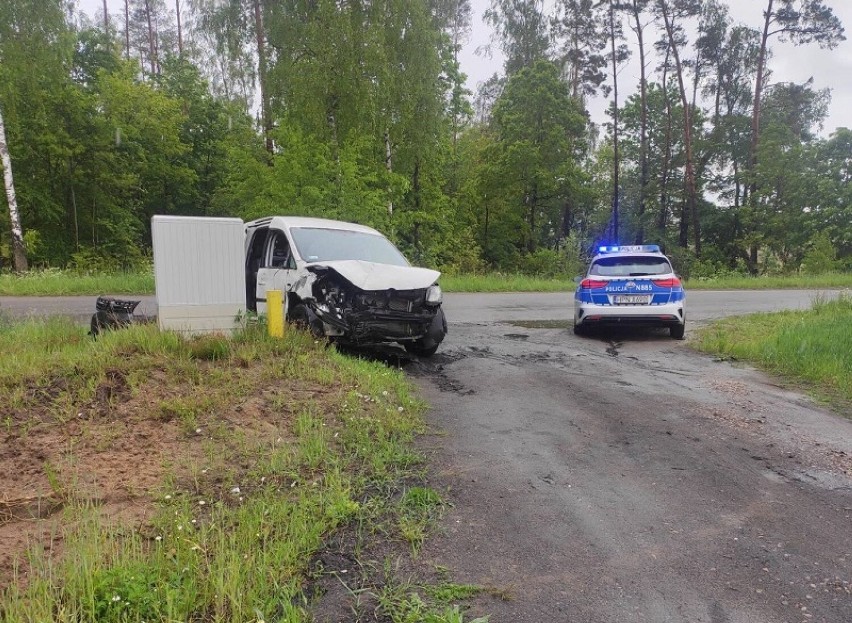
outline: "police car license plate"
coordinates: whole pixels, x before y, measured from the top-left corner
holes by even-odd
[[[617,305],[642,305],[649,304],[651,297],[647,295],[614,295],[613,299],[613,303]]]

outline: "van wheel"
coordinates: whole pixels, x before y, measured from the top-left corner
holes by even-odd
[[[447,332],[447,322],[442,308],[438,308],[430,326],[429,332],[422,338],[414,342],[407,342],[403,344],[406,351],[415,355],[426,358],[434,355],[437,351]]]
[[[315,337],[325,337],[321,322],[317,316],[303,304],[297,304],[291,311],[289,317],[291,323],[301,330],[309,331]]]
[[[670,325],[670,336],[675,339],[680,340],[684,340],[685,330],[685,322],[682,324]]]

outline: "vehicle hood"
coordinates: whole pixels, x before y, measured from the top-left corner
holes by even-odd
[[[365,291],[425,289],[434,284],[440,276],[440,272],[423,268],[388,265],[359,260],[340,260],[312,263],[307,265],[306,269],[311,272],[318,273],[328,269],[333,270],[356,287]]]

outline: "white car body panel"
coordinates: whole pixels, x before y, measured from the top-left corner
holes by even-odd
[[[427,288],[434,284],[440,276],[440,272],[426,268],[397,266],[370,262],[359,260],[339,260],[334,261],[311,263],[306,267],[321,266],[331,268],[355,286],[363,290],[370,291],[394,289],[395,290],[407,290]]]

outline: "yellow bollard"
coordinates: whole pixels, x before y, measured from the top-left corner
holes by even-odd
[[[284,336],[284,317],[283,294],[281,290],[269,290],[266,292],[267,300],[267,312],[268,332],[271,337],[278,337],[280,338]]]

